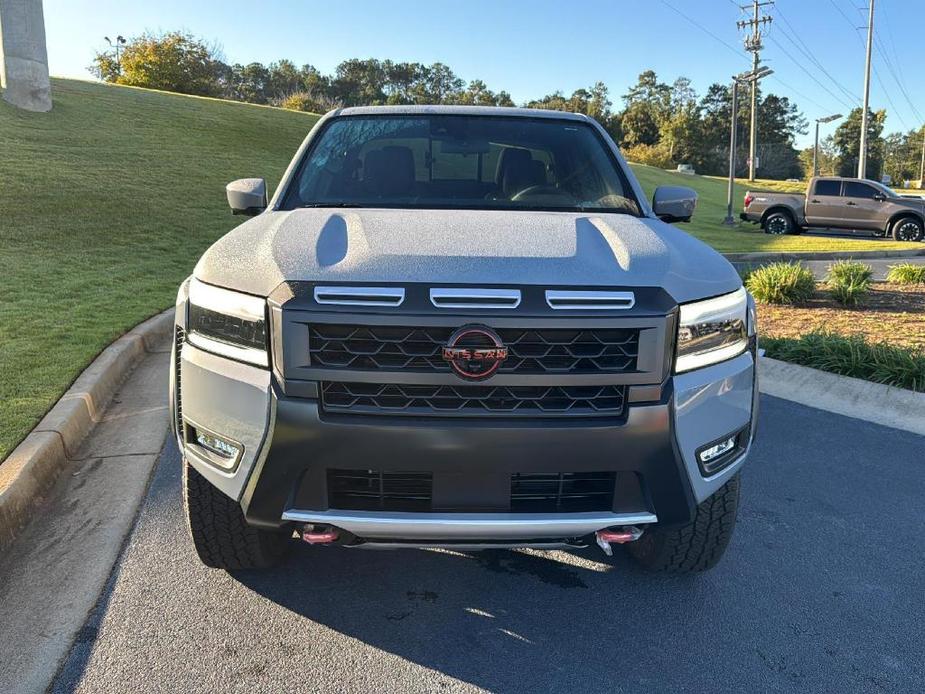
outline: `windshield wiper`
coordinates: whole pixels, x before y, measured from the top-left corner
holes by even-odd
[[[302,205],[303,208],[353,208],[364,207],[364,205],[354,204],[356,203],[336,202],[331,202],[327,203],[311,203]]]

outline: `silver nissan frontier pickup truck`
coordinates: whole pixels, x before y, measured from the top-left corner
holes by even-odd
[[[737,514],[740,472],[749,452],[756,424],[756,327],[754,305],[734,268],[717,252],[667,222],[689,221],[697,195],[687,188],[660,187],[650,205],[613,141],[599,124],[584,115],[509,108],[414,106],[340,109],[320,119],[297,152],[270,201],[263,178],[240,179],[226,186],[232,212],[253,217],[220,239],[205,253],[178,292],[170,390],[173,427],[183,460],[185,506],[193,543],[204,564],[229,570],[273,566],[297,537],[310,544],[349,547],[550,548],[599,546],[608,556],[619,543],[645,568],[683,572],[706,570],[717,563],[730,541]]]

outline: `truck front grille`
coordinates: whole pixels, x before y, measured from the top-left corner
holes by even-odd
[[[450,372],[450,365],[441,358],[442,350],[456,328],[427,327],[369,326],[315,323],[309,326],[309,355],[312,366],[335,369],[370,370],[411,370],[427,372]],[[500,367],[499,373],[542,374],[624,373],[636,371],[639,340],[639,329],[594,328],[590,329],[521,329],[503,328],[496,331],[510,354]]]
[[[615,483],[615,472],[552,472],[550,473],[516,473],[511,476],[511,511],[524,513],[557,512],[578,512],[611,511],[613,507]]]
[[[351,469],[329,469],[327,473],[328,495],[328,504],[330,508],[345,510],[431,511],[432,489],[432,475],[428,472],[405,472]]]
[[[382,414],[432,416],[509,416],[550,417],[561,416],[616,417],[623,413],[626,386],[608,385],[600,386],[526,386],[430,385],[354,383],[344,382],[321,382],[322,403],[325,411],[358,414]]]

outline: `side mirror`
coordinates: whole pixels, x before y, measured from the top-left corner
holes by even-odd
[[[886,200],[886,195],[878,192],[873,195],[873,198],[875,201],[882,202]]]
[[[246,178],[233,181],[226,186],[226,194],[229,205],[234,215],[244,215],[253,216],[259,214],[265,210],[268,203],[266,185],[264,178]]]
[[[653,210],[656,216],[663,221],[670,223],[677,222],[689,222],[696,206],[698,195],[694,190],[686,187],[672,186],[659,186],[654,192],[652,204]]]

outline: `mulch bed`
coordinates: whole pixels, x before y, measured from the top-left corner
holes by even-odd
[[[925,350],[925,285],[902,286],[883,283],[873,283],[864,303],[856,307],[845,307],[833,300],[823,288],[806,304],[798,306],[786,306],[758,304],[759,333],[765,336],[795,338],[813,331],[828,331],[843,335],[861,334],[870,342],[882,342]]]

